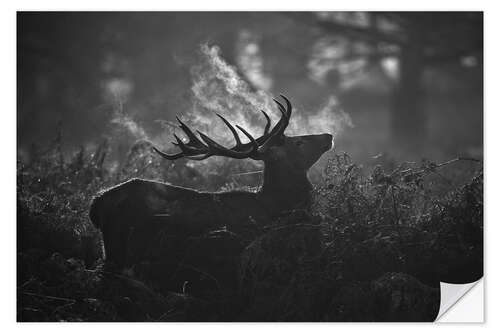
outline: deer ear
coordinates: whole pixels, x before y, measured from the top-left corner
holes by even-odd
[[[285,144],[285,135],[280,135],[267,142],[259,148],[257,152],[252,158],[256,160],[266,160],[264,159],[272,160],[276,160],[285,157],[285,153],[281,147]]]
[[[280,146],[276,145],[277,146],[271,146],[264,152],[262,156],[262,160],[270,160],[274,161],[283,160],[287,155],[284,149],[283,150]]]

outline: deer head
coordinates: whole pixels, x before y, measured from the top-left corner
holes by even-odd
[[[229,121],[219,114],[216,115],[221,119],[231,132],[236,144],[231,148],[225,147],[198,130],[199,137],[184,123],[178,118],[179,126],[189,139],[184,143],[179,137],[174,134],[176,141],[172,143],[179,148],[180,152],[171,155],[163,152],[153,147],[156,152],[165,159],[172,160],[183,158],[195,160],[202,160],[214,156],[222,156],[240,159],[249,158],[263,161],[265,166],[262,194],[274,195],[278,192],[292,194],[310,189],[311,185],[308,180],[306,174],[308,170],[321,156],[325,152],[332,147],[332,135],[328,134],[297,136],[286,136],[284,132],[288,125],[292,112],[292,106],[290,102],[285,96],[281,95],[286,104],[286,108],[281,102],[274,99],[281,114],[281,118],[271,130],[271,119],[265,111],[261,111],[266,119],[266,123],[262,136],[255,138],[243,128],[239,126],[234,127]],[[249,142],[243,144],[236,128],[248,138]]]
[[[292,106],[288,99],[283,96],[285,105],[275,100],[281,115],[280,119],[272,128],[270,118],[266,112],[262,112],[267,121],[261,137],[255,138],[240,126],[234,126],[222,116],[218,115],[234,136],[235,145],[230,148],[225,147],[201,132],[194,133],[185,123],[178,119],[180,127],[187,137],[186,143],[174,134],[175,140],[174,145],[179,148],[179,153],[169,154],[153,148],[161,157],[170,160],[183,158],[201,160],[214,156],[222,156],[240,159],[248,158],[264,161],[264,181],[260,191],[230,191],[213,193],[201,192],[164,183],[139,179],[132,179],[100,193],[92,202],[90,216],[94,225],[103,231],[105,249],[108,259],[120,265],[125,265],[131,259],[127,256],[131,230],[137,230],[139,237],[143,231],[149,236],[149,230],[161,228],[182,234],[191,233],[198,235],[222,226],[229,226],[230,230],[245,233],[256,225],[262,226],[268,224],[285,211],[298,208],[306,208],[311,198],[311,185],[307,177],[307,171],[332,145],[332,138],[330,134],[295,136],[286,136],[284,132],[289,123],[292,111]],[[248,142],[242,143],[239,132],[248,137]],[[137,243],[143,246],[145,242],[141,241]]]

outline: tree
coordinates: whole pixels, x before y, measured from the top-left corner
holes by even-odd
[[[427,124],[427,116],[422,105],[425,99],[422,78],[425,69],[432,66],[441,66],[445,64],[472,65],[482,66],[483,34],[483,12],[371,12],[367,13],[347,12],[326,12],[328,13],[295,14],[303,21],[307,21],[312,25],[321,29],[323,33],[345,37],[353,43],[364,43],[364,48],[351,48],[347,57],[368,59],[367,64],[373,64],[386,57],[397,57],[399,65],[398,81],[393,91],[391,117],[392,139],[403,147],[419,151],[424,144]]]

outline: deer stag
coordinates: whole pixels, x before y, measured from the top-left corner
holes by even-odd
[[[332,135],[328,134],[298,136],[290,137],[284,134],[292,113],[292,106],[288,99],[281,94],[287,106],[274,99],[281,113],[281,118],[271,130],[271,121],[266,112],[262,112],[267,121],[263,135],[256,139],[242,127],[236,126],[248,139],[247,143],[242,142],[236,129],[223,116],[218,115],[231,132],[236,143],[233,148],[226,148],[198,130],[199,137],[184,123],[178,119],[180,127],[189,140],[185,142],[174,134],[180,152],[170,155],[153,147],[154,151],[167,160],[183,158],[194,160],[201,160],[214,156],[222,156],[239,159],[249,158],[264,161],[264,177],[261,189],[257,192],[234,191],[215,193],[202,192],[159,182],[139,179],[132,179],[99,194],[92,203],[90,213],[91,222],[103,232],[105,252],[107,259],[117,263],[124,263],[123,254],[131,235],[130,231],[158,226],[176,233],[183,233],[187,235],[200,234],[225,226],[229,230],[237,233],[245,228],[266,225],[281,212],[307,205],[310,200],[310,192],[312,186],[307,177],[307,171],[332,145]]]

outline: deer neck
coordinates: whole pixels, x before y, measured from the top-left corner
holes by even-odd
[[[295,168],[288,164],[275,163],[271,162],[265,162],[264,175],[263,184],[259,193],[259,196],[271,210],[278,212],[284,210],[300,207],[308,204],[310,200],[310,193],[312,186],[307,177],[307,172]]]

